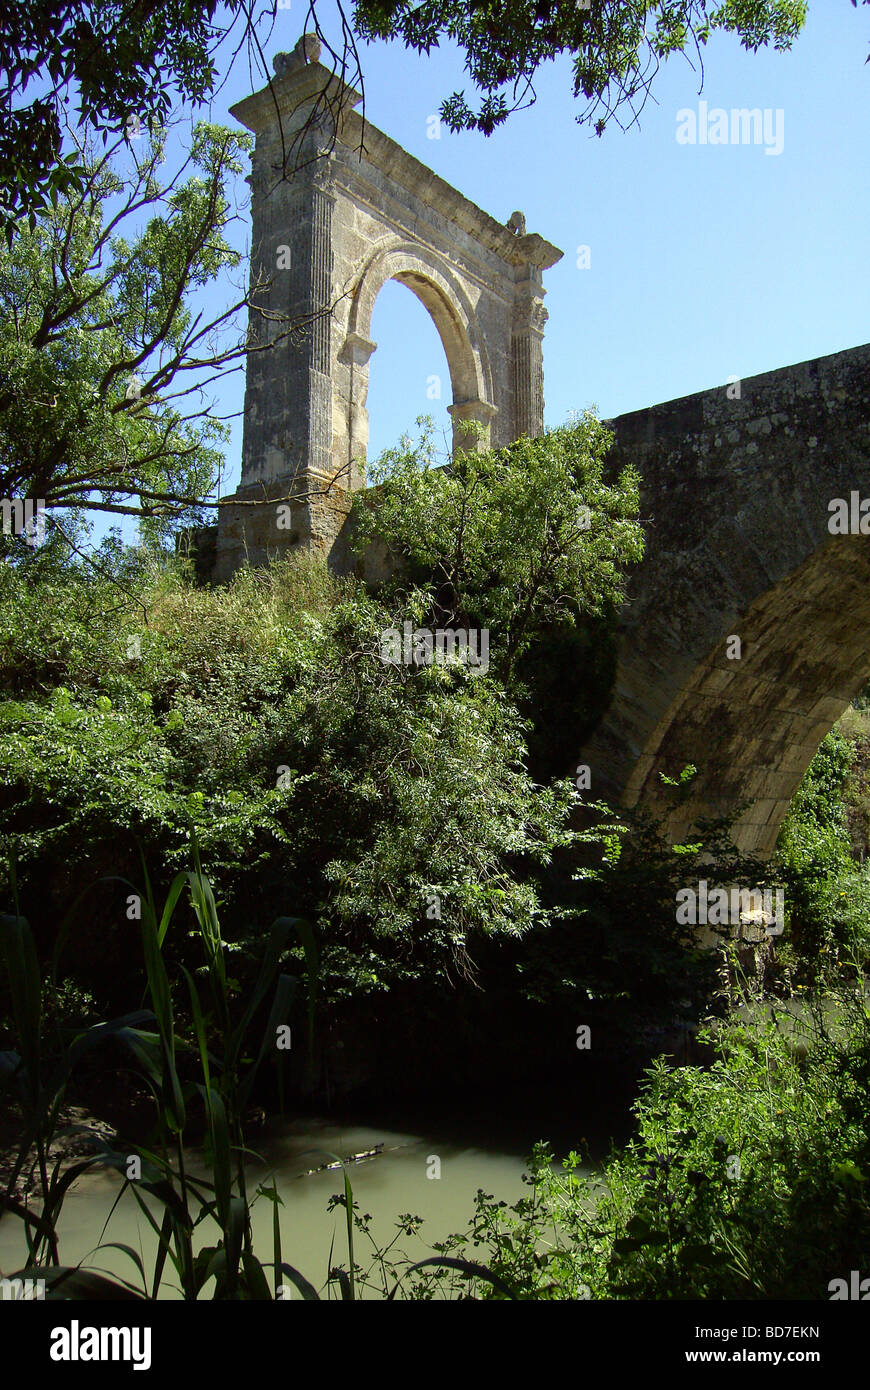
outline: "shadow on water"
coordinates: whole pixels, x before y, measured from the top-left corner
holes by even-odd
[[[575,1150],[589,1156],[593,1164],[605,1159],[613,1144],[623,1144],[634,1128],[630,1109],[636,1096],[639,1077],[637,1069],[602,1072],[590,1066],[590,1057],[581,1057],[577,1065],[589,1073],[585,1083],[580,1077],[527,1080],[497,1088],[490,1085],[478,1092],[474,1088],[430,1091],[418,1098],[405,1094],[393,1100],[379,1094],[336,1105],[329,1115],[347,1125],[362,1124],[371,1129],[412,1130],[423,1135],[438,1135],[441,1142],[460,1147],[473,1147],[527,1159],[536,1141],[547,1140],[558,1157]]]

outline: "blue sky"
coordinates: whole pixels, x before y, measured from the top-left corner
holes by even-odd
[[[864,64],[870,38],[870,8],[853,9],[847,0],[811,0],[807,26],[791,53],[746,53],[731,36],[714,36],[706,50],[702,100],[712,107],[782,110],[783,150],[768,156],[763,145],[679,144],[677,111],[698,108],[700,73],[683,58],[672,59],[660,72],[638,127],[623,133],[615,124],[599,139],[577,124],[568,61],[549,64],[539,73],[537,102],[490,137],[469,133],[427,138],[441,99],[463,86],[470,91],[459,50],[444,48],[427,58],[408,53],[398,44],[375,43],[362,48],[367,118],[500,221],[521,208],[529,226],[564,250],[564,259],[544,275],[550,316],[544,344],[546,420],[552,426],[590,405],[606,417],[870,341],[870,277],[868,273],[870,68]],[[428,413],[446,427],[449,384],[441,342],[424,308],[407,288],[391,282],[376,303],[372,336],[379,343],[370,371],[370,460]],[[292,49],[304,26],[307,5],[295,0],[280,11],[265,53]],[[231,122],[226,109],[252,88],[246,63],[238,59],[211,112],[211,119]],[[229,491],[240,474],[241,426],[235,423],[224,486]],[[221,412],[241,406],[241,380],[232,376],[221,396]],[[441,376],[445,399],[428,398],[430,377]],[[578,269],[578,246],[589,246],[590,268]]]

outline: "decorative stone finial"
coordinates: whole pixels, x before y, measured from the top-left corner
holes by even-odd
[[[273,58],[273,65],[276,75],[280,76],[285,72],[300,68],[308,63],[318,63],[321,55],[321,44],[316,34],[312,33],[305,33],[298,41],[292,53],[280,52],[275,54]]]
[[[511,215],[506,224],[508,228],[518,235],[522,236],[526,235],[526,222],[524,214],[519,211],[514,211]]]

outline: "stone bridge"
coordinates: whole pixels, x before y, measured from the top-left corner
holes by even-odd
[[[689,762],[698,768],[689,797],[668,819],[670,833],[679,837],[698,816],[722,814],[751,799],[735,836],[742,849],[765,856],[773,849],[780,821],[817,746],[870,674],[870,541],[860,534],[834,534],[831,500],[870,501],[870,347],[861,347],[618,417],[614,461],[631,460],[641,473],[647,555],[631,577],[619,638],[617,676],[609,711],[577,760],[590,766],[592,793],[666,812],[661,772],[675,778]],[[220,514],[213,577],[225,580],[244,559],[256,564],[292,548],[320,550],[337,570],[351,565],[344,538],[352,491],[365,485],[366,401],[372,308],[380,288],[391,277],[407,285],[429,310],[441,337],[450,370],[454,421],[474,420],[494,446],[543,429],[543,272],[562,252],[527,229],[520,213],[498,223],[356,113],[361,96],[320,66],[317,40],[305,35],[292,55],[277,55],[274,83],[235,106],[234,114],[257,135],[251,173],[253,228],[251,279],[265,313],[251,314],[251,343],[270,350],[250,356],[246,384],[242,483]],[[301,329],[282,336],[275,325],[297,322]]]
[[[863,346],[622,416],[610,422],[616,436],[614,462],[631,460],[641,473],[641,516],[645,522],[646,554],[630,579],[620,623],[617,675],[610,709],[578,760],[590,765],[592,792],[663,813],[670,802],[659,774],[676,777],[687,763],[697,767],[690,797],[667,820],[673,838],[681,836],[699,816],[726,814],[746,800],[755,802],[739,820],[734,839],[744,851],[765,856],[773,850],[780,822],[818,745],[870,675],[870,346]],[[840,534],[840,511],[852,506],[851,524],[859,531],[866,498],[865,534]]]

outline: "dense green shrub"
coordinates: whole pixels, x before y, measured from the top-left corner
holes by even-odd
[[[870,849],[870,710],[866,707],[870,696],[865,694],[856,698],[851,708],[845,712],[838,724],[838,729],[853,746],[854,756],[843,786],[843,801],[853,857],[863,863]]]
[[[319,563],[300,559],[239,573],[226,589],[199,589],[179,561],[106,543],[96,563],[80,563],[56,543],[0,567],[0,761],[1,849],[15,855],[37,938],[46,947],[58,921],[90,883],[136,870],[140,846],[151,874],[182,866],[192,825],[234,946],[255,949],[261,923],[292,906],[314,920],[321,935],[324,999],[362,998],[407,984],[472,981],[488,941],[522,937],[556,919],[558,888],[542,896],[540,875],[574,839],[567,820],[578,799],[571,782],[557,780],[606,697],[612,675],[612,617],[622,592],[624,566],[641,555],[636,476],[629,470],[605,482],[606,429],[589,416],[578,425],[496,451],[460,454],[447,470],[431,468],[408,444],[387,457],[388,484],[357,502],[358,542],[385,541],[403,569],[374,597],[355,579],[336,580]],[[103,883],[90,897],[77,930],[89,990],[112,983],[122,995],[129,967],[130,907],[118,890]],[[380,635],[408,620],[418,626],[488,628],[493,667],[483,674],[456,662],[407,667],[384,661]],[[569,883],[569,861],[554,876]]]
[[[663,1047],[666,1036],[690,1029],[709,1008],[718,983],[716,954],[699,944],[697,926],[676,920],[677,891],[704,878],[711,888],[739,883],[761,886],[767,879],[765,866],[735,850],[729,818],[704,824],[688,843],[671,845],[659,824],[642,811],[610,811],[604,803],[585,807],[588,825],[580,835],[581,859],[568,882],[558,871],[567,859],[577,860],[576,851],[556,857],[556,873],[545,879],[545,892],[552,894],[553,921],[521,941],[501,948],[515,957],[520,987],[543,1007],[573,1012],[578,1022],[596,1022],[596,1045],[638,1054]]]
[[[538,1146],[529,1170],[530,1195],[511,1207],[481,1191],[469,1229],[438,1248],[482,1261],[514,1297],[668,1299],[827,1299],[831,1282],[866,1268],[870,1239],[870,1123],[866,1103],[870,1080],[870,1020],[865,999],[852,996],[829,1001],[826,1013],[805,1014],[796,1034],[795,1018],[781,1011],[769,1023],[733,1017],[716,1032],[717,1057],[712,1066],[672,1068],[659,1059],[650,1069],[636,1105],[637,1135],[593,1177],[578,1176],[579,1155],[570,1153],[558,1171],[546,1146]],[[474,1292],[483,1297],[504,1296],[490,1282],[477,1281]],[[427,1284],[449,1277],[441,1271],[417,1276]]]
[[[455,626],[488,629],[492,669],[529,722],[532,765],[538,777],[561,776],[608,703],[615,671],[615,616],[623,595],[627,569],[643,555],[643,531],[637,520],[639,477],[630,466],[609,478],[606,458],[613,436],[589,412],[575,424],[489,452],[461,452],[446,466],[438,466],[431,421],[421,420],[421,438],[384,453],[372,473],[378,486],[358,495],[354,503],[355,545],[361,554],[374,543],[383,549],[396,569],[381,591],[387,603],[402,603],[410,585],[426,591],[424,621],[433,628]]]
[[[837,727],[826,736],[805,775],[783,823],[777,845],[776,868],[785,886],[787,930],[782,958],[791,964],[793,978],[805,985],[834,977],[841,966],[868,961],[868,919],[863,910],[870,900],[870,884],[852,857],[844,791],[855,760],[855,744]]]
[[[328,995],[366,991],[460,967],[475,936],[522,932],[547,915],[529,873],[570,838],[565,824],[574,799],[570,785],[535,786],[525,768],[524,726],[500,685],[454,663],[417,669],[389,665],[380,659],[379,634],[397,620],[355,581],[335,582],[317,564],[293,562],[239,574],[227,590],[198,590],[173,566],[156,569],[143,560],[138,572],[109,578],[69,568],[37,576],[25,567],[0,568],[0,634],[6,699],[0,706],[0,803],[3,813],[2,849],[15,855],[37,936],[44,940],[83,888],[101,875],[135,874],[140,844],[151,869],[183,865],[190,826],[196,828],[205,867],[218,886],[231,936],[257,938],[259,923],[293,904],[319,922]],[[79,928],[89,987],[104,963],[111,978],[122,965],[128,923],[124,895],[103,889]]]

